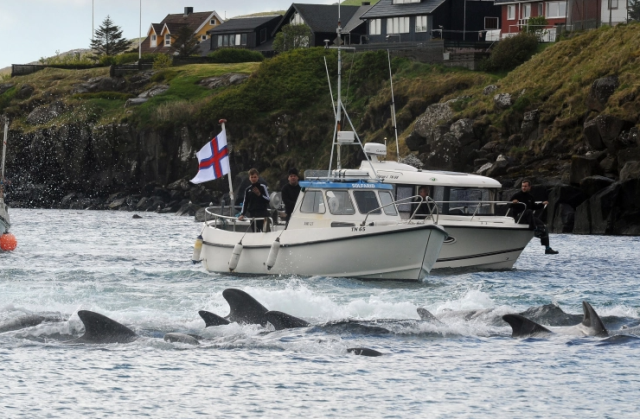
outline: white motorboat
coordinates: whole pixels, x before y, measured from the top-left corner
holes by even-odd
[[[194,255],[194,260],[201,260],[204,267],[211,272],[232,272],[246,274],[298,275],[421,281],[431,270],[437,259],[447,234],[437,223],[437,217],[427,220],[402,219],[392,195],[393,186],[369,179],[359,171],[360,178],[322,179],[300,182],[302,189],[288,225],[275,223],[270,219],[265,219],[269,231],[255,232],[232,217],[226,217],[207,211],[207,217],[213,217],[204,223],[202,234],[202,250]],[[343,170],[341,174],[352,172]]]
[[[394,185],[394,200],[401,200],[409,196],[416,195],[420,186],[429,186],[429,196],[438,204],[438,224],[445,228],[449,236],[445,241],[434,268],[510,269],[534,235],[527,224],[518,224],[513,217],[496,215],[497,206],[510,204],[507,202],[495,200],[501,184],[492,178],[466,173],[424,170],[393,161],[381,161],[378,157],[387,155],[386,145],[377,143],[368,143],[363,147],[368,160],[362,162],[360,169],[380,178],[386,183]],[[398,206],[402,218],[409,218],[415,208],[409,204],[402,204]]]

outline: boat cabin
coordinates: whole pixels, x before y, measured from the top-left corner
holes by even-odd
[[[360,170],[376,175],[386,183],[394,184],[393,199],[397,201],[409,197],[417,195],[421,186],[428,187],[428,196],[437,202],[440,215],[457,215],[461,216],[484,215],[496,215],[496,207],[495,202],[502,185],[494,179],[479,175],[457,172],[426,170],[418,169],[409,165],[392,161],[382,161],[377,158],[386,155],[386,148],[383,144],[373,143],[367,143],[363,149],[371,161],[363,161]],[[402,218],[409,218],[414,208],[408,203],[399,203],[398,208]]]
[[[288,229],[297,229],[313,227],[359,227],[366,218],[367,225],[375,225],[396,224],[401,221],[397,207],[394,203],[393,186],[380,182],[359,180],[353,182],[315,181],[300,181],[301,192],[289,222]]]

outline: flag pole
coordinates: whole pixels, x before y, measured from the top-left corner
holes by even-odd
[[[229,172],[227,175],[228,177],[230,202],[230,216],[233,216],[235,211],[235,199],[232,181],[230,158],[229,156]],[[225,122],[228,122],[224,119],[220,119],[219,122],[222,126],[222,130],[226,132]],[[229,139],[227,135],[227,146],[230,155],[231,149],[229,145]]]

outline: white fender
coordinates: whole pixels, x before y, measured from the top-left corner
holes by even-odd
[[[201,261],[201,252],[203,244],[203,236],[199,235],[196,240],[194,244],[194,249],[192,257],[192,261],[194,265],[195,264]]]
[[[242,252],[243,248],[242,241],[241,241],[237,244],[236,244],[232,252],[231,258],[229,262],[229,268],[230,272],[233,272],[236,268],[238,264],[240,256]]]
[[[270,270],[275,264],[278,254],[280,246],[280,243],[279,236],[273,243],[270,249],[266,264],[268,270]]]

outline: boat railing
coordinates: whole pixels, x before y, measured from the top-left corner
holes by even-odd
[[[394,201],[376,208],[367,212],[365,218],[361,224],[361,226],[365,226],[369,215],[389,206],[395,206],[398,212],[397,204],[406,201],[411,201],[412,204],[417,204],[416,208],[408,221],[408,223],[412,221],[417,211],[421,204],[426,202],[429,209],[429,213],[428,217],[433,218],[433,211],[435,208],[436,216],[434,223],[437,224],[439,217],[439,208],[435,205],[428,205],[436,202],[432,199],[426,196],[426,199],[419,195],[415,195],[413,196]],[[419,201],[415,200],[419,197]]]
[[[210,226],[213,224],[216,226],[221,223],[223,227],[232,226],[234,233],[236,230],[240,221],[242,226],[246,226],[246,221],[250,222],[250,226],[253,226],[255,232],[256,225],[255,221],[263,221],[267,224],[265,230],[275,225],[274,220],[270,217],[245,217],[241,220],[234,216],[226,216],[215,213],[209,210],[211,208],[205,208],[205,225]],[[209,219],[209,216],[214,217]]]
[[[435,203],[440,204],[468,204],[455,207],[449,207],[449,210],[462,210],[466,211],[469,206],[475,206],[475,209],[471,216],[470,220],[472,220],[478,213],[481,207],[495,205],[507,205],[513,203],[509,201],[479,201],[467,200],[463,201],[457,200],[455,201],[434,201]],[[465,213],[461,215],[470,215]],[[454,214],[448,214],[451,215],[456,215]]]

